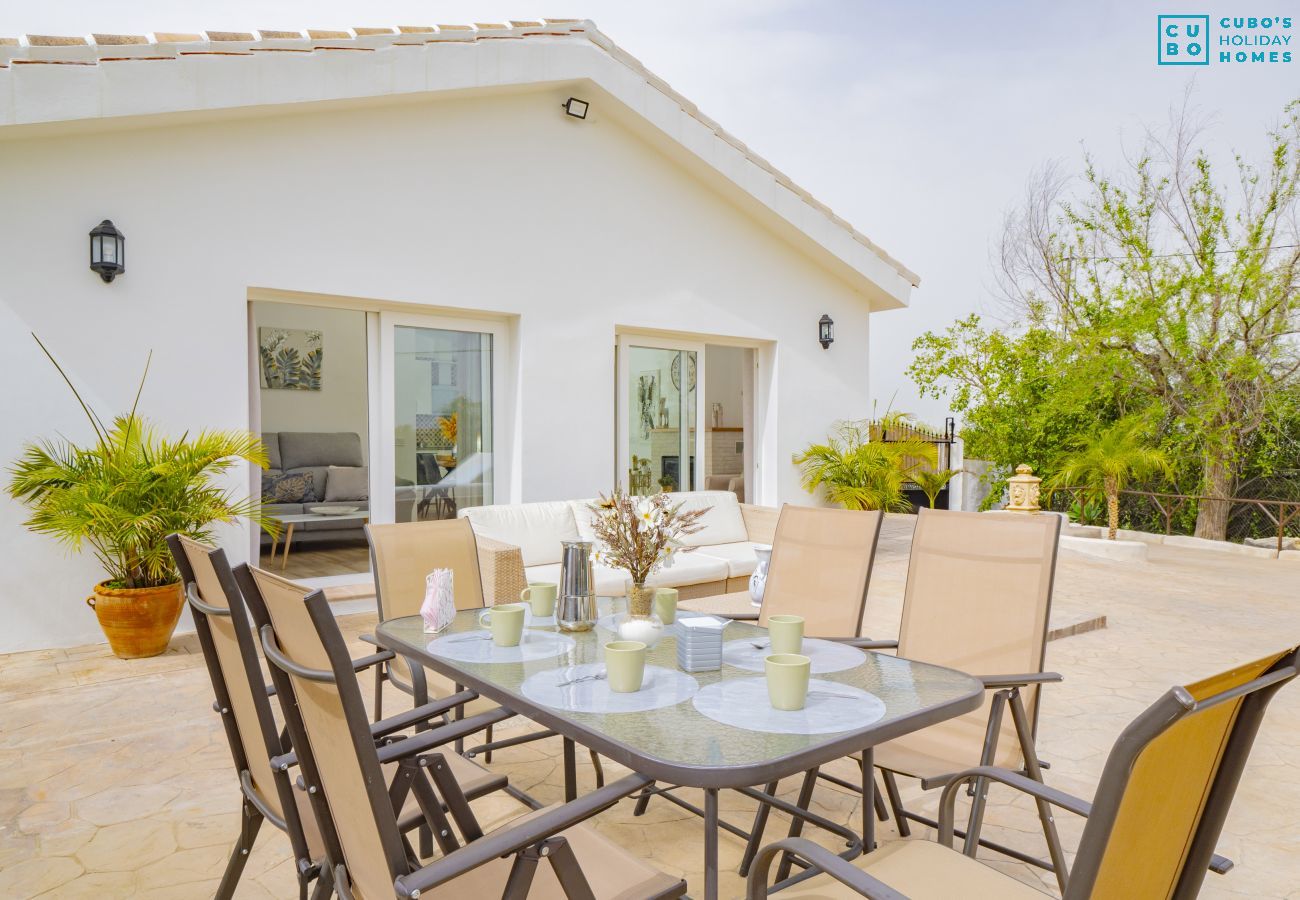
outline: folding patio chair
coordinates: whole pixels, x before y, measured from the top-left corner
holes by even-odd
[[[783,505],[777,520],[758,622],[764,628],[770,615],[793,614],[804,616],[806,635],[839,638],[860,635],[861,620],[883,516],[882,512],[810,507]],[[682,601],[681,609],[733,617],[738,609],[751,609],[748,591]]]
[[[271,699],[276,692],[265,684],[246,606],[235,576],[227,562],[224,551],[178,535],[170,535],[167,542],[179,570],[215,694],[214,710],[221,715],[242,791],[241,831],[216,894],[220,899],[232,897],[264,818],[287,833],[291,847],[301,896],[305,896],[311,881],[319,876],[324,847],[306,793],[292,789],[288,767],[273,766],[271,759],[291,751],[284,734],[279,729]],[[474,796],[505,787],[506,778],[492,775],[466,760],[455,761],[456,775]],[[371,726],[372,737],[380,739],[433,716],[441,716],[449,705],[427,707]],[[354,670],[362,670],[392,656],[388,651],[349,662]],[[408,829],[424,824],[413,806],[403,813],[403,826]]]
[[[505,715],[502,710],[490,711],[420,732],[390,747],[377,748],[369,736],[359,685],[347,658],[346,647],[322,591],[307,594],[263,571],[243,569],[251,583],[247,596],[278,688],[296,702],[285,703],[287,726],[294,741],[326,848],[332,884],[341,898],[525,897],[612,898],[675,898],[685,894],[685,882],[664,874],[580,823],[644,786],[646,779],[633,774],[572,802],[531,812],[499,829],[484,834],[462,790],[446,773],[446,762],[454,756],[439,749]],[[408,791],[414,792],[426,814],[435,820],[441,857],[423,866],[402,837],[393,810]],[[387,788],[379,767],[398,753],[399,776]]]
[[[969,785],[992,780],[1031,795],[1042,812],[1052,805],[1087,818],[1074,865],[1062,881],[1063,900],[1099,898],[1165,898],[1188,900],[1197,896],[1208,870],[1224,873],[1231,865],[1213,852],[1271,695],[1297,675],[1297,647],[1186,686],[1171,688],[1124,730],[1110,753],[1091,804],[1005,768],[983,766],[957,774],[946,784],[941,798],[938,843],[903,839],[850,862],[803,838],[786,838],[762,849],[749,875],[747,897],[752,900],[768,896],[769,868],[779,855],[794,854],[814,867],[799,877],[814,876],[783,889],[781,897],[823,900],[863,896],[880,900],[947,900],[956,896],[973,900],[1042,900],[1042,892],[975,860],[973,848],[962,854],[953,849],[955,804],[959,792]]]
[[[979,764],[1018,770],[1041,782],[1041,765],[1035,751],[1040,685],[1062,680],[1059,674],[1043,672],[1060,525],[1057,515],[1005,515],[920,509],[914,530],[898,642],[873,642],[865,646],[880,648],[896,647],[898,656],[953,668],[982,678],[988,691],[981,709],[874,747],[874,762],[881,770],[900,836],[910,835],[909,819],[934,827],[936,823],[903,807],[896,775],[919,778],[924,790],[945,785],[953,774]],[[1062,870],[1065,862],[1053,827],[1048,830],[1049,862],[982,840],[983,845],[1044,868]],[[984,786],[977,784],[966,841],[977,842],[984,810]]]
[[[801,615],[805,621],[805,634],[809,637],[845,638],[861,636],[862,619],[883,516],[882,512],[784,505],[776,527],[758,624],[766,628],[771,615]],[[755,814],[745,859],[757,852],[770,811],[768,804],[760,804]],[[644,814],[653,793],[664,794],[669,800],[695,812],[693,807],[657,788],[644,792],[637,802],[636,815]],[[687,605],[696,610],[707,610],[710,598],[700,598]],[[884,818],[883,799],[876,793],[877,812]],[[774,782],[765,786],[765,792],[773,795],[779,785]]]
[[[369,544],[380,620],[419,614],[424,597],[426,576],[436,568],[452,569],[456,610],[480,609],[485,607],[476,536],[468,519],[454,519],[365,526]],[[454,695],[459,688],[448,678],[398,654],[376,670],[375,701],[376,716],[380,715],[383,682],[387,680],[401,691],[412,694],[417,705],[427,702],[430,694],[437,698]],[[534,732],[494,742],[492,725],[485,728],[486,743],[466,751],[468,759],[483,753],[484,761],[491,764],[493,750],[555,736],[553,731]],[[481,697],[464,707],[465,716],[498,708],[493,702]],[[597,786],[603,786],[603,770],[594,750],[590,755],[596,771]],[[531,799],[517,792],[517,798],[532,803]],[[373,638],[362,636],[373,644]]]

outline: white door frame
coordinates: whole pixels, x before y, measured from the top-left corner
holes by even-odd
[[[693,449],[689,445],[689,427],[681,427],[679,459],[679,487],[691,478],[690,456],[693,452],[696,461],[694,482],[685,489],[696,490],[702,481],[705,465],[706,416],[704,406],[706,369],[705,360],[705,345],[703,341],[639,334],[635,332],[620,332],[618,336],[616,406],[617,436],[615,484],[627,490],[626,477],[631,465],[629,404],[630,388],[629,350],[634,347],[696,353],[697,381],[695,391],[695,440]]]
[[[492,336],[491,403],[493,502],[513,496],[512,443],[515,437],[506,424],[513,420],[509,413],[512,400],[507,379],[513,351],[508,323],[503,319],[472,318],[381,310],[373,315],[378,333],[378,352],[376,365],[372,370],[377,388],[376,419],[378,424],[372,435],[370,510],[374,523],[394,522],[396,509],[395,410],[395,326],[403,326],[474,333],[486,333]]]

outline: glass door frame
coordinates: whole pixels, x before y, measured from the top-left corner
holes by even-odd
[[[650,335],[633,332],[618,332],[616,349],[617,365],[615,414],[616,424],[615,484],[626,490],[630,488],[627,477],[631,465],[630,376],[630,351],[633,347],[691,353],[695,353],[697,377],[695,390],[694,445],[690,440],[690,427],[679,421],[679,491],[683,481],[693,480],[686,490],[700,490],[704,469],[706,439],[704,397],[706,373],[704,341]],[[697,464],[692,467],[689,461],[693,455]],[[692,468],[695,476],[691,479]]]
[[[508,365],[512,355],[508,322],[498,319],[486,319],[384,310],[373,314],[378,336],[378,358],[374,373],[377,390],[375,399],[376,425],[371,435],[372,453],[370,507],[373,522],[392,523],[396,516],[396,327],[401,326],[492,335],[491,365],[493,503],[509,502],[514,492],[512,458],[512,434],[506,426],[511,420],[507,409],[512,407]]]

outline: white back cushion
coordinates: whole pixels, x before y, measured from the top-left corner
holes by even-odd
[[[696,491],[670,495],[674,503],[682,503],[684,512],[707,507],[711,507],[699,521],[700,531],[683,539],[683,543],[688,546],[701,546],[748,541],[748,536],[737,496],[729,491]]]
[[[596,540],[592,522],[595,515],[589,507],[596,502],[596,498],[585,500],[576,500],[568,501],[573,513],[578,531],[583,540]]]
[[[561,541],[578,539],[580,536],[571,506],[567,500],[525,504],[484,506],[461,509],[457,516],[468,518],[476,534],[520,547],[525,567],[559,563],[562,557]]]

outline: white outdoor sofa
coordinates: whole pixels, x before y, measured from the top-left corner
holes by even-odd
[[[458,516],[468,518],[478,539],[486,603],[515,601],[527,582],[560,582],[561,541],[575,539],[594,540],[589,507],[593,499],[474,507],[458,510]],[[685,503],[687,509],[710,507],[701,520],[702,530],[685,540],[694,550],[677,556],[673,565],[655,574],[649,581],[654,586],[678,588],[682,600],[744,590],[757,563],[754,544],[771,544],[779,513],[777,509],[740,503],[732,491],[700,491],[674,494],[674,500]],[[624,596],[626,572],[599,565],[594,570],[597,593],[603,596]]]

